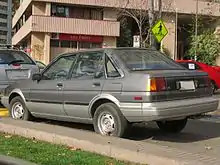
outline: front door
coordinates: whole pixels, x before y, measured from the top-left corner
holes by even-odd
[[[71,55],[63,55],[60,57],[49,66],[42,74],[42,79],[39,81],[34,81],[30,88],[30,96],[28,104],[30,110],[34,113],[38,113],[46,115],[57,115],[62,116],[66,115],[63,109],[62,96],[63,85],[63,81],[67,79],[70,69],[75,59],[75,55],[69,56]]]
[[[70,74],[69,80],[65,81],[64,83],[63,96],[62,96],[64,103],[64,109],[68,116],[76,118],[85,119],[89,118],[89,114],[88,110],[89,104],[94,97],[101,93],[105,80],[104,75],[104,53],[101,51],[96,51],[92,52],[83,52],[78,54],[78,58],[75,64],[72,69],[72,71]]]

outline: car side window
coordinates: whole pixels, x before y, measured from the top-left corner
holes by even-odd
[[[106,56],[105,64],[106,72],[108,78],[113,78],[120,77],[121,76],[119,72],[117,70],[112,62],[109,58],[110,57]]]
[[[44,80],[63,80],[67,79],[69,72],[76,58],[76,55],[71,55],[69,56],[64,56],[60,58],[56,61],[44,72],[42,77],[43,77]]]
[[[71,75],[71,79],[88,79],[99,78],[104,77],[104,63],[103,56],[104,56],[102,51],[98,52],[90,52],[80,53],[75,64],[74,65]]]

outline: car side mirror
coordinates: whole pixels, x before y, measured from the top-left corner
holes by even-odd
[[[36,73],[32,75],[32,80],[36,81],[34,80],[39,81],[40,81],[42,77],[40,73]]]
[[[43,66],[39,66],[39,69],[42,70],[46,67]]]

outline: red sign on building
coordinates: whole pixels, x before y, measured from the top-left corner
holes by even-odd
[[[103,38],[102,36],[98,36],[84,35],[67,34],[66,34],[59,34],[59,40],[63,40],[76,41],[90,42],[93,43],[101,43],[103,42]]]

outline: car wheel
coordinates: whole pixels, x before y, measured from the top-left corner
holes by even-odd
[[[10,104],[9,113],[10,111],[10,116],[14,119],[27,120],[31,120],[33,118],[26,106],[23,100],[20,96],[16,96],[18,97],[14,97],[11,101]]]
[[[120,110],[115,104],[111,103],[107,103],[100,105],[96,110],[94,115],[93,122],[95,132],[96,132],[103,135],[119,137],[123,137],[126,135],[129,125],[128,121],[126,119],[120,111]]]
[[[181,120],[165,121],[158,121],[157,124],[159,128],[163,131],[170,133],[178,133],[182,131],[185,127],[187,123],[187,118]]]

